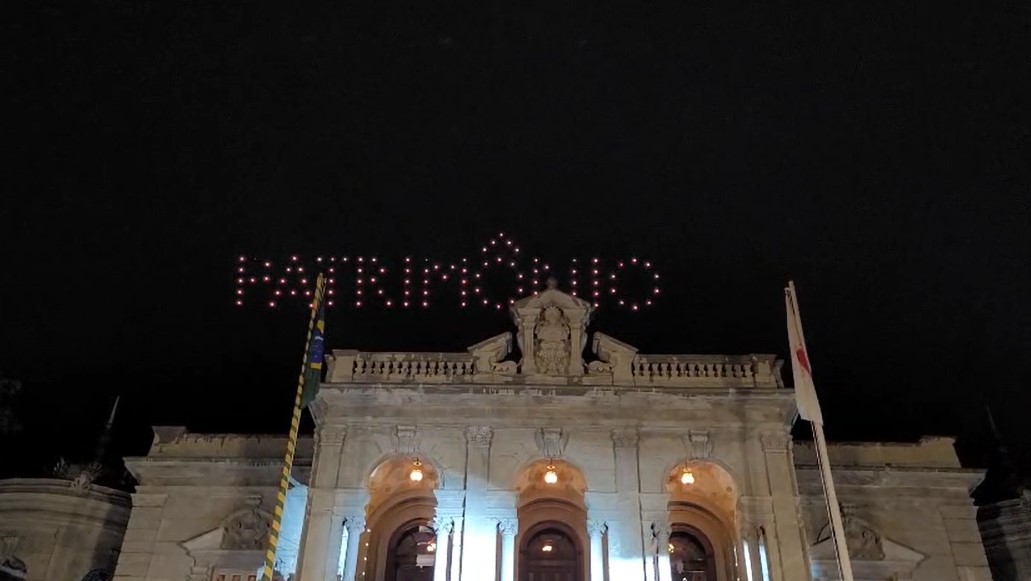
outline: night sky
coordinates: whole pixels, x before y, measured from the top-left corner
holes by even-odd
[[[9,56],[6,191],[0,203],[0,371],[26,385],[15,406],[26,428],[13,442],[25,466],[90,449],[116,393],[124,396],[116,446],[121,453],[145,454],[154,424],[184,424],[194,431],[285,432],[308,318],[303,306],[233,306],[237,256],[365,255],[398,264],[405,255],[448,262],[480,256],[480,247],[502,230],[526,253],[568,268],[570,258],[649,259],[663,276],[656,305],[637,312],[603,307],[592,326],[650,353],[786,353],[783,287],[794,278],[830,439],[912,439],[922,434],[959,435],[966,461],[978,466],[996,461],[983,407],[989,403],[1017,461],[1031,442],[1031,201],[1030,11],[1016,3],[924,7],[856,2],[738,9],[671,2],[522,2],[239,3],[112,1],[39,2],[5,25],[18,48]],[[336,307],[328,320],[327,341],[331,348],[457,351],[511,327],[506,313],[441,301],[426,310]]]

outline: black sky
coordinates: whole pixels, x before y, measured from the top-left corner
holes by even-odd
[[[1031,263],[1030,16],[1027,6],[987,2],[962,6],[872,5],[864,2],[740,8],[667,2],[304,3],[132,2],[36,2],[5,25],[14,41],[7,93],[8,158],[1,212],[0,371],[24,381],[22,449],[51,454],[56,448],[40,439],[55,429],[88,447],[115,393],[125,397],[120,444],[129,454],[146,451],[149,424],[184,423],[196,430],[285,431],[305,325],[303,310],[233,309],[233,261],[239,253],[281,256],[298,251],[470,258],[501,229],[534,254],[549,256],[649,256],[662,272],[664,297],[646,313],[602,312],[593,326],[648,352],[786,352],[782,287],[789,277],[799,285],[806,332],[832,439],[912,438],[922,434],[960,434],[973,462],[988,462],[991,445],[981,408],[989,402],[1017,454],[1030,442]],[[335,312],[328,323],[329,346],[392,350],[456,350],[509,328],[504,315],[440,308],[427,313]]]

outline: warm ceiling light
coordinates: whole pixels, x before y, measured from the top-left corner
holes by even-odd
[[[409,476],[411,481],[415,482],[419,482],[423,480],[423,472],[421,468],[422,464],[417,458],[413,463],[413,467],[411,471]]]
[[[553,552],[553,548],[552,543],[548,542],[542,546],[542,551],[545,552]]]
[[[550,484],[554,484],[558,482],[558,477],[555,466],[549,463],[547,470],[544,476],[545,483]]]
[[[681,475],[680,480],[682,484],[689,485],[695,483],[695,477],[691,471],[685,468]]]
[[[435,552],[436,548],[436,544],[433,540],[427,544],[426,549],[427,552]]]
[[[671,555],[672,554],[675,552],[675,547],[673,543],[668,543],[668,551]]]

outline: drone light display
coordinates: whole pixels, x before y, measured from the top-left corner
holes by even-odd
[[[347,306],[357,308],[427,309],[441,302],[464,308],[504,309],[518,299],[545,290],[549,278],[562,278],[566,292],[592,302],[595,308],[612,306],[635,312],[654,305],[661,292],[659,285],[660,276],[651,260],[635,257],[611,261],[595,257],[587,259],[572,258],[564,269],[554,268],[551,262],[536,256],[526,260],[513,239],[500,233],[481,248],[476,259],[462,258],[451,262],[407,256],[391,262],[375,256],[357,255],[320,255],[312,257],[293,255],[282,261],[244,256],[236,257],[234,302],[237,307],[258,304],[273,309],[293,302],[310,304],[317,275],[322,272],[326,277],[327,308]],[[632,277],[639,281],[632,291],[622,282]],[[500,274],[505,281],[499,286],[496,280]],[[487,283],[490,278],[495,279],[493,286]]]

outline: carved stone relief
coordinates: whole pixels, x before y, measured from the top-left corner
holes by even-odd
[[[492,438],[493,432],[490,426],[469,426],[466,430],[466,437],[470,445],[481,447],[485,447],[490,445]]]
[[[620,448],[631,448],[636,446],[639,438],[638,431],[635,429],[621,429],[617,430],[613,430],[611,435],[615,447]]]
[[[417,437],[417,429],[413,426],[407,426],[399,425],[396,429],[396,453],[404,455],[414,455],[417,448],[416,435]]]
[[[712,456],[713,449],[713,443],[710,438],[709,431],[692,430],[683,436],[685,445],[691,458],[698,459],[706,459]]]
[[[534,355],[537,372],[547,375],[565,375],[568,371],[571,352],[570,337],[570,328],[567,317],[558,307],[548,306],[542,310],[535,328],[535,346]]]
[[[557,458],[562,456],[570,435],[559,428],[542,428],[534,435],[540,452],[542,455],[553,458]]]
[[[268,538],[270,527],[270,518],[257,510],[251,509],[239,513],[229,520],[224,527],[224,533],[220,548],[227,550],[260,550],[264,548]]]

